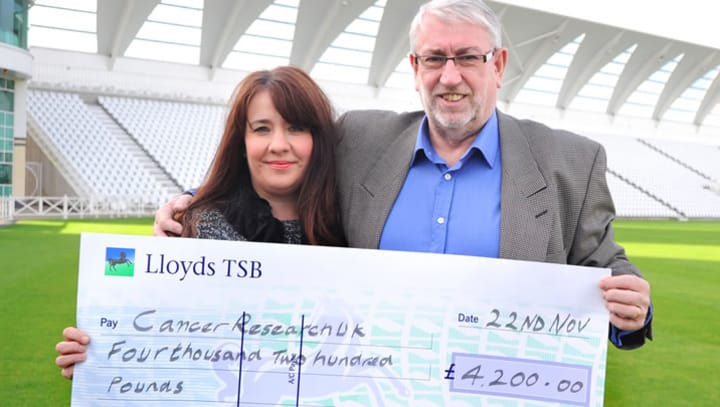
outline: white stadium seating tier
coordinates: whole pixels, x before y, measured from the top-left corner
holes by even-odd
[[[611,173],[607,173],[608,186],[611,192],[616,210],[617,217],[643,218],[677,218],[679,214],[659,202]]]
[[[636,186],[646,191],[682,217],[693,218],[720,218],[720,194],[707,188],[712,182],[687,167],[697,168],[697,156],[687,156],[682,159],[692,161],[679,161],[661,153],[635,138],[603,135],[591,135],[590,137],[601,143],[607,151],[608,161],[608,169],[622,176]],[[615,200],[624,200],[620,196],[624,193],[617,189],[617,183],[611,183],[611,192]],[[691,146],[689,141],[685,148],[690,151],[702,148],[699,146]],[[623,208],[617,212],[621,213],[627,208]],[[645,209],[650,210],[649,204]]]
[[[699,172],[717,182],[720,182],[720,145],[712,145],[693,143],[689,143],[672,140],[656,139],[658,140],[646,140],[647,143],[657,148],[670,156],[674,157],[680,161],[686,163]]]
[[[186,189],[200,185],[212,160],[223,130],[226,111],[224,106],[119,97],[101,96],[98,101],[137,141],[164,168],[175,178],[182,188]]]
[[[155,197],[163,192],[146,169],[139,165],[136,158],[130,155],[123,147],[118,139],[106,129],[90,111],[88,107],[77,94],[43,91],[30,91],[28,98],[28,110],[45,135],[58,150],[57,155],[64,160],[63,164],[74,169],[91,189],[90,194],[97,196],[140,196]]]

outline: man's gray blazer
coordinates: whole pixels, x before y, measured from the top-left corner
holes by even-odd
[[[517,119],[498,112],[502,168],[500,242],[500,257],[512,259],[612,268],[613,274],[640,274],[637,268],[629,262],[622,247],[614,243],[612,224],[614,208],[605,177],[606,159],[604,149],[597,143],[569,132],[554,130],[536,122]],[[340,195],[343,224],[350,247],[377,248],[385,222],[406,177],[424,112],[398,114],[386,111],[352,111],[342,116],[338,123],[340,143],[337,151]]]

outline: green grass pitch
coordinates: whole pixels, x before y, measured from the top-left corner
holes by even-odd
[[[624,245],[631,260],[639,266],[651,284],[655,315],[654,327],[656,340],[637,350],[622,351],[609,347],[605,401],[607,406],[720,406],[720,234],[720,222],[615,221],[616,239]],[[0,229],[0,406],[69,406],[71,383],[60,376],[54,364],[54,345],[60,339],[63,327],[74,324],[79,236],[80,231],[110,233],[151,234],[152,219],[116,219],[112,220],[25,221]]]

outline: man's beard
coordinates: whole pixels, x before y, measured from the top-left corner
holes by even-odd
[[[434,120],[438,129],[441,133],[440,136],[453,143],[459,143],[477,134],[472,124],[477,120],[477,112],[473,109],[460,113],[453,113],[443,112],[434,105],[430,113]]]

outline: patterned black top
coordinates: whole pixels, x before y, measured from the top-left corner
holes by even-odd
[[[247,238],[239,234],[227,221],[221,212],[215,209],[211,209],[203,212],[197,225],[197,238],[223,240],[234,240],[247,241]],[[302,234],[300,220],[289,220],[287,221],[281,221],[284,229],[284,242],[291,244],[302,244]]]

